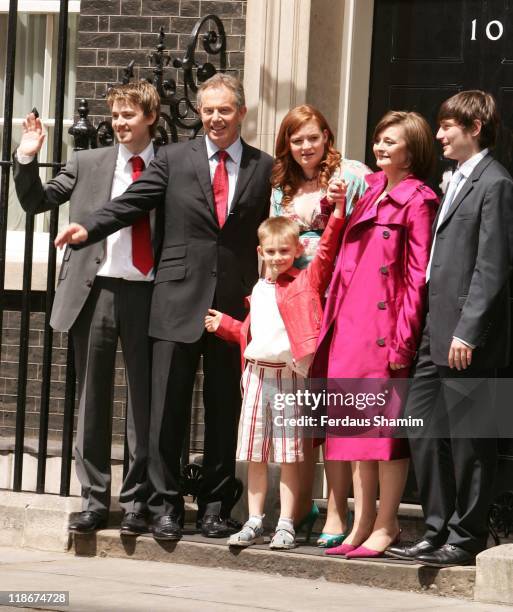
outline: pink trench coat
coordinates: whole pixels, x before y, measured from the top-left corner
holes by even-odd
[[[333,378],[353,378],[388,379],[392,377],[407,377],[418,346],[425,314],[426,283],[425,275],[430,253],[432,227],[438,203],[437,197],[431,189],[413,176],[408,176],[376,205],[376,200],[386,187],[386,177],[382,171],[365,177],[369,187],[357,205],[348,221],[330,287],[313,368],[313,376]],[[408,457],[408,442],[402,439],[378,438],[330,437],[329,432],[326,439],[326,458],[332,460],[387,460]],[[389,369],[389,361],[404,364],[406,368],[393,372]]]

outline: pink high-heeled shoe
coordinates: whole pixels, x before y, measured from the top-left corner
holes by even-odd
[[[339,545],[339,546],[324,550],[326,555],[334,556],[347,555],[351,551],[352,551],[358,548],[354,545],[350,544],[343,544]]]
[[[371,558],[377,558],[384,557],[384,551],[379,551],[368,548],[364,546],[357,547],[353,547],[353,550],[346,553],[346,559]],[[401,531],[399,533],[390,545],[395,545],[399,543],[400,539]]]
[[[346,559],[371,558],[378,558],[384,556],[384,551],[378,551],[367,548],[363,546],[359,546],[346,554]]]

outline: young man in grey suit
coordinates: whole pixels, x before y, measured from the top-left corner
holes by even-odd
[[[270,177],[273,161],[269,155],[244,143],[239,136],[239,128],[246,114],[243,89],[240,81],[229,75],[218,73],[199,87],[197,103],[205,134],[203,138],[161,148],[144,177],[119,197],[110,202],[81,225],[73,223],[57,237],[56,244],[94,242],[129,224],[154,207],[164,211],[164,233],[162,254],[156,273],[150,320],[150,335],[153,339],[153,362],[149,468],[150,480],[155,490],[149,504],[154,517],[153,534],[156,539],[180,539],[184,516],[184,503],[180,483],[180,460],[197,365],[203,355],[205,434],[202,479],[198,495],[199,517],[203,534],[208,537],[226,537],[239,528],[230,521],[230,512],[234,502],[236,441],[241,402],[240,387],[240,353],[238,347],[229,345],[204,331],[204,318],[209,308],[217,308],[242,321],[245,314],[244,300],[257,280],[257,226],[268,216],[270,197]]]
[[[429,304],[428,315],[419,350],[418,361],[406,408],[406,416],[423,419],[424,427],[418,432],[410,432],[410,445],[427,530],[423,538],[411,546],[391,546],[386,555],[403,559],[413,559],[423,564],[438,567],[472,563],[476,555],[486,547],[488,533],[487,520],[497,460],[496,439],[472,424],[490,413],[492,398],[487,392],[476,399],[474,379],[494,378],[497,369],[509,363],[511,325],[510,302],[510,279],[513,261],[513,180],[506,170],[489,152],[494,145],[499,121],[495,101],[491,95],[481,91],[463,91],[443,102],[438,115],[439,127],[437,135],[446,158],[456,161],[457,165],[434,224],[434,238],[427,273]]]
[[[158,245],[155,219],[147,216],[139,222],[81,251],[65,250],[51,317],[51,326],[58,331],[69,331],[73,342],[78,383],[79,411],[75,450],[76,471],[82,487],[83,511],[70,525],[70,531],[86,533],[106,525],[110,502],[113,389],[116,349],[120,337],[125,363],[128,389],[127,420],[127,436],[130,465],[120,493],[120,503],[125,512],[121,527],[121,533],[138,534],[147,530],[146,512],[149,493],[147,465],[150,400],[150,349],[148,333],[149,312],[154,275],[154,252]],[[112,112],[112,125],[118,142],[117,146],[74,153],[64,169],[53,179],[42,185],[35,157],[43,144],[44,136],[40,120],[30,113],[25,120],[22,139],[14,157],[14,178],[19,201],[28,213],[42,213],[70,200],[70,220],[84,223],[106,200],[121,194],[154,158],[152,138],[159,115],[160,103],[156,88],[144,81],[110,89],[107,100]]]

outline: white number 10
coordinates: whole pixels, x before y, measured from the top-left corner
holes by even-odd
[[[491,20],[487,25],[485,31],[487,38],[492,41],[495,41],[499,39],[503,36],[504,30],[503,24],[497,20]],[[472,26],[471,35],[471,40],[475,42],[476,38],[477,18],[471,21]],[[496,32],[492,34],[492,28]]]

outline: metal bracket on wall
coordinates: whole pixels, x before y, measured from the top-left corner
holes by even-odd
[[[500,538],[507,538],[513,531],[513,491],[505,491],[496,497],[490,507],[488,518],[489,531],[494,540],[496,545],[500,545]]]

